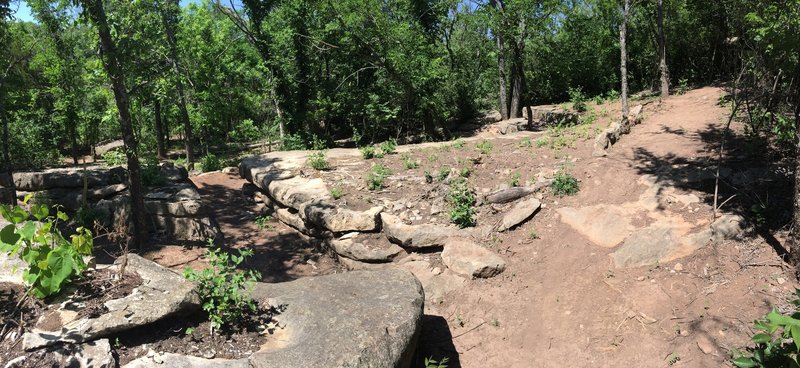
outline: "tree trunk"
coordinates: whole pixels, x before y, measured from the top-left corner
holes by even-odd
[[[128,95],[125,85],[125,78],[107,20],[102,0],[83,0],[84,9],[97,29],[100,38],[101,54],[104,67],[110,79],[120,120],[120,124],[127,160],[130,185],[131,208],[134,228],[133,243],[135,247],[141,249],[147,245],[148,231],[145,219],[145,212],[141,174],[138,158],[138,147],[131,120]]]
[[[800,86],[795,86],[793,91],[795,127],[795,136],[796,144],[795,151],[794,192],[792,218],[792,226],[790,227],[789,242],[790,247],[789,260],[790,264],[795,268],[795,276],[800,278]],[[794,78],[800,79],[800,64],[796,66]]]
[[[73,160],[74,165],[79,165],[79,156],[77,124],[78,124],[78,117],[74,110],[70,110],[67,114],[68,124],[67,122],[68,133],[70,137],[70,149]],[[70,101],[70,109],[72,109],[74,105]]]
[[[502,36],[498,34],[495,36],[497,45],[498,61],[498,72],[499,94],[500,113],[503,119],[510,119],[507,89],[506,84],[506,61]]]
[[[661,88],[660,92],[662,100],[669,96],[669,74],[666,59],[666,42],[663,24],[663,0],[657,0],[657,10],[658,44],[660,58],[659,67],[661,78]]]
[[[513,45],[512,76],[512,91],[511,104],[509,112],[511,118],[518,118],[522,116],[522,96],[525,86],[524,63],[524,44],[526,36],[526,27],[524,19],[520,21],[520,33],[517,37]]]
[[[620,42],[620,64],[621,86],[622,119],[626,119],[629,113],[628,98],[627,64],[627,48],[626,44],[627,34],[627,26],[630,8],[630,0],[623,0],[623,19],[620,28],[619,38]]]
[[[162,119],[161,106],[160,101],[157,97],[153,102],[154,110],[154,128],[156,137],[157,149],[157,156],[161,159],[167,158],[167,154],[164,139],[164,131]]]
[[[166,9],[161,10],[168,44],[170,51],[170,61],[176,80],[176,89],[179,97],[178,104],[180,115],[184,128],[184,137],[187,162],[190,166],[195,160],[192,144],[193,134],[188,112],[186,98],[181,78],[177,48],[177,42],[175,32],[175,19],[172,14],[173,9],[179,9],[176,0],[167,0],[165,3]]]
[[[0,119],[2,119],[2,138],[3,150],[2,148],[3,162],[2,172],[0,175],[6,175],[9,179],[9,187],[4,190],[8,190],[9,201],[11,205],[17,205],[17,197],[13,178],[13,174],[9,150],[9,139],[8,120],[5,109],[2,103],[0,103]]]

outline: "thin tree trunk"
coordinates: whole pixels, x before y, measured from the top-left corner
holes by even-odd
[[[125,78],[107,20],[102,0],[83,0],[84,7],[98,31],[104,68],[111,82],[117,108],[127,160],[130,185],[131,208],[134,228],[133,243],[136,248],[142,249],[147,245],[148,231],[145,219],[145,211],[140,167],[138,159],[138,145],[133,129],[128,96],[125,84]]]
[[[794,192],[792,218],[792,225],[790,229],[789,240],[790,247],[789,262],[795,267],[795,275],[800,279],[800,85],[793,88],[794,99],[795,137],[796,143],[794,181]],[[800,64],[795,69],[794,78],[800,78]]]
[[[74,110],[67,113],[67,118],[69,122],[67,124],[68,129],[68,133],[70,137],[70,149],[73,162],[75,166],[79,165],[79,153],[78,142],[77,121],[78,117]],[[75,105],[70,103],[71,108]]]
[[[503,119],[509,119],[509,104],[507,88],[506,66],[505,43],[503,37],[498,29],[494,29],[493,32],[495,37],[497,48],[498,79],[500,112]],[[502,0],[491,0],[491,5],[496,8],[499,13],[504,12],[504,4]]]
[[[622,119],[626,119],[629,113],[628,98],[627,64],[627,48],[626,44],[627,34],[627,26],[630,8],[630,0],[623,0],[623,19],[620,28],[620,62],[621,86]]]
[[[525,88],[524,61],[524,44],[526,36],[526,27],[524,19],[520,21],[520,35],[518,35],[513,45],[512,76],[512,91],[511,104],[509,113],[511,118],[517,118],[522,116],[522,94]]]
[[[10,205],[17,205],[17,197],[13,178],[13,174],[9,150],[9,137],[8,120],[5,109],[0,102],[0,119],[2,119],[2,141],[3,147],[2,151],[3,159],[3,163],[2,174],[7,175],[9,182],[9,187],[5,189],[8,191]]]
[[[153,102],[154,110],[154,128],[156,137],[157,149],[157,156],[162,159],[167,157],[164,139],[164,131],[162,119],[161,105],[160,101],[157,97]]]
[[[179,97],[178,104],[180,115],[184,128],[184,134],[185,148],[187,156],[187,162],[190,166],[195,160],[192,144],[193,134],[188,112],[186,98],[181,77],[177,49],[177,42],[175,32],[175,20],[172,13],[173,9],[179,9],[176,0],[168,0],[164,3],[167,8],[162,10],[162,15],[169,48],[170,48],[170,61],[176,80],[176,89]]]
[[[657,11],[658,43],[660,59],[659,68],[661,76],[661,98],[664,99],[669,96],[669,74],[666,59],[666,42],[663,23],[663,0],[657,0]]]

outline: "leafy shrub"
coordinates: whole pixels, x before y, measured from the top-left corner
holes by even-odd
[[[800,310],[796,309],[791,315],[784,315],[775,310],[767,314],[764,319],[753,322],[755,330],[760,331],[751,338],[756,346],[748,349],[748,353],[740,355],[733,360],[733,364],[738,367],[748,368],[753,367],[795,367],[800,366]],[[796,289],[795,293],[798,297],[792,303],[796,306],[800,306],[800,289]],[[774,335],[779,331],[778,338]]]
[[[447,364],[450,360],[446,357],[438,361],[434,360],[432,357],[424,358],[424,362],[425,368],[447,368],[448,366]]]
[[[179,157],[174,160],[174,165],[177,166],[186,167],[187,165],[187,158],[185,157]]]
[[[160,170],[158,160],[153,157],[145,158],[142,162],[140,160],[142,181],[143,185],[148,186],[162,186],[167,183],[167,179]]]
[[[463,178],[459,180],[454,180],[450,185],[447,198],[451,205],[450,217],[452,222],[461,228],[471,227],[475,225],[475,211],[474,206],[476,202],[474,193],[468,186],[467,182]]]
[[[258,127],[249,119],[245,119],[238,123],[234,129],[229,134],[230,139],[235,142],[250,142],[255,141],[262,137],[262,133]]]
[[[202,302],[202,307],[208,314],[211,325],[213,331],[235,321],[243,316],[248,312],[253,313],[257,312],[257,303],[249,296],[253,283],[260,279],[260,274],[252,270],[244,271],[236,269],[245,259],[253,254],[253,250],[240,250],[238,255],[231,255],[218,249],[209,249],[204,256],[209,262],[209,267],[200,271],[187,267],[184,271],[184,277],[198,283],[198,294]],[[209,239],[209,246],[213,246],[213,242]]]
[[[610,101],[614,101],[618,100],[621,96],[620,92],[614,89],[611,89],[606,95],[606,99]]]
[[[329,166],[326,157],[326,151],[317,151],[312,153],[308,155],[307,163],[314,169],[319,171],[324,170],[328,170]]]
[[[112,150],[101,154],[101,160],[105,161],[106,165],[112,167],[124,165],[127,163],[127,158],[124,152],[120,150]]]
[[[380,149],[382,153],[387,155],[392,154],[396,152],[397,143],[395,139],[390,139],[380,144]]]
[[[587,103],[586,105],[587,98],[580,87],[576,88],[568,88],[568,94],[570,97],[570,101],[572,104],[573,109],[579,112],[584,112],[587,108]]]
[[[682,95],[689,91],[688,79],[680,79],[676,88],[676,92],[678,95]]]
[[[270,223],[273,219],[271,216],[267,215],[260,215],[262,216],[257,216],[254,221],[257,227],[261,230],[262,230],[266,229],[270,231],[274,228],[273,227]]]
[[[579,185],[577,179],[567,172],[561,169],[555,177],[551,187],[555,195],[559,196],[572,195],[576,194],[579,190]]]
[[[483,140],[477,144],[476,147],[482,154],[487,155],[491,154],[493,148],[492,143],[487,140]]]
[[[517,172],[516,172],[514,173],[513,173],[509,182],[509,185],[512,187],[518,187],[520,184],[521,175]]]
[[[373,165],[367,178],[367,186],[369,190],[377,190],[381,189],[385,187],[384,178],[392,174],[389,168],[381,164]]]
[[[437,181],[442,181],[446,180],[449,176],[451,170],[449,166],[444,166],[442,167],[441,167],[437,176]]]
[[[29,211],[19,206],[0,205],[0,215],[10,223],[0,230],[0,250],[10,255],[17,254],[28,266],[23,272],[23,280],[31,286],[30,291],[36,298],[43,298],[58,293],[66,283],[81,275],[87,266],[82,257],[92,254],[93,240],[90,230],[82,227],[76,228],[76,233],[67,240],[58,229],[58,223],[68,221],[67,215],[57,210],[55,216],[51,216],[49,206],[32,204]],[[27,204],[30,195],[24,199],[23,203]],[[35,221],[28,219],[34,217]]]
[[[432,175],[429,171],[426,170],[424,173],[425,182],[429,184],[432,183],[433,183],[434,179]]]
[[[401,159],[404,165],[405,169],[409,170],[418,168],[420,164],[418,160],[414,160],[409,156],[405,154],[401,156]]]
[[[541,137],[537,139],[535,143],[537,148],[540,148],[544,146],[548,145],[549,141],[550,140],[546,137]]]
[[[334,199],[338,199],[344,196],[344,191],[343,189],[339,184],[331,189],[331,195]]]
[[[215,155],[210,153],[200,158],[199,163],[201,167],[201,172],[209,172],[221,170],[223,168],[222,161]]]
[[[375,157],[375,147],[371,146],[363,146],[365,147],[360,147],[359,150],[361,154],[364,159],[371,159]]]
[[[522,148],[529,148],[533,146],[533,143],[530,137],[525,137],[519,142],[518,146]]]
[[[281,142],[281,150],[287,151],[292,150],[303,150],[309,148],[302,136],[298,134],[285,134],[283,139]]]
[[[452,145],[454,148],[461,149],[465,146],[465,140],[461,138],[459,138],[454,141]]]
[[[98,220],[102,217],[100,212],[94,208],[81,206],[76,212],[74,219],[75,223],[82,227],[88,228],[92,228],[97,220]]]
[[[471,176],[471,169],[468,167],[464,167],[460,170],[459,175],[460,177],[467,178]]]

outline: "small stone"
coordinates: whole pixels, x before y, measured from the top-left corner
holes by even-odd
[[[640,276],[635,280],[640,281],[644,281],[645,279],[645,277],[644,276]]]
[[[705,354],[717,355],[716,350],[712,341],[707,337],[703,335],[699,335],[696,341],[698,348]]]
[[[676,263],[673,268],[673,269],[675,272],[679,272],[683,271],[683,267],[681,263]]]
[[[434,267],[431,271],[432,274],[434,275],[438,275],[442,273],[442,272],[441,268],[437,267]]]
[[[779,276],[776,280],[779,285],[781,285],[785,283],[787,281],[784,278],[780,277]]]

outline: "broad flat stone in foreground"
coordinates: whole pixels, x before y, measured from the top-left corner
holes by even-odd
[[[77,318],[77,311],[62,308],[46,313],[32,330],[23,336],[23,349],[30,350],[54,344],[58,342],[79,343],[93,340],[119,332],[148,324],[179,312],[199,307],[199,300],[195,292],[196,285],[187,281],[181,276],[153,262],[134,254],[128,254],[127,272],[136,272],[143,280],[143,284],[138,287],[129,295],[120,299],[114,299],[106,302],[107,312],[95,318]]]
[[[420,330],[424,296],[419,282],[410,272],[394,269],[371,271],[357,271],[317,277],[310,277],[284,283],[272,284],[258,283],[253,292],[255,299],[269,299],[271,305],[285,305],[286,309],[275,318],[284,328],[269,336],[267,344],[258,352],[249,357],[237,360],[207,359],[170,354],[143,357],[129,363],[125,368],[160,367],[203,367],[226,368],[231,367],[280,368],[409,367]]]
[[[469,240],[461,238],[453,238],[447,242],[441,255],[444,264],[450,269],[460,274],[468,276],[483,278],[492,277],[504,271],[506,266],[505,261],[495,253]]]

